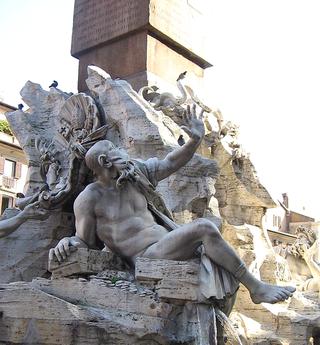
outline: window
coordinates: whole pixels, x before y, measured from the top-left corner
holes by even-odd
[[[280,229],[281,225],[281,217],[279,216],[277,216],[277,223],[278,223],[277,225]]]
[[[0,157],[0,174],[1,174],[7,177],[18,179],[21,177],[21,173],[22,163],[18,162],[2,157]]]
[[[16,169],[16,162],[11,160],[5,159],[4,166],[4,176],[11,177],[15,177]]]
[[[1,202],[1,214],[3,214],[4,210],[7,208],[13,207],[13,203],[14,201],[13,197],[8,196],[4,195],[2,195]]]

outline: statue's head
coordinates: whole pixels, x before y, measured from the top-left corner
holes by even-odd
[[[299,225],[296,229],[295,233],[297,237],[297,238],[293,244],[292,249],[292,253],[297,256],[302,256],[305,251],[309,249],[316,240],[317,239],[315,231],[302,225]]]
[[[301,225],[297,227],[295,233],[297,235],[297,239],[301,241],[304,240],[311,246],[316,240],[317,239],[315,231],[305,226]]]
[[[126,152],[114,146],[113,142],[106,140],[101,140],[92,146],[88,151],[85,156],[85,160],[86,164],[98,177],[102,177],[106,180],[116,180],[116,186],[120,188],[124,181],[129,180],[133,180],[135,175],[134,172],[134,166],[133,162],[129,160]]]

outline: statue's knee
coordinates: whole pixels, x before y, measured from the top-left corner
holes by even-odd
[[[198,231],[204,236],[212,236],[216,237],[221,236],[220,233],[219,229],[216,226],[216,225],[209,220],[204,218],[201,218],[197,220],[198,226]]]

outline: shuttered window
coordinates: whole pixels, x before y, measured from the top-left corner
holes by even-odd
[[[5,159],[4,157],[0,157],[0,174],[3,174],[4,173],[4,169]]]
[[[13,176],[17,179],[19,179],[21,176],[21,172],[22,164],[20,162],[16,162],[15,171],[15,176]]]

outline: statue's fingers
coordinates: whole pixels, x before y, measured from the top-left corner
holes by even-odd
[[[63,245],[64,251],[66,254],[66,256],[69,256],[70,255],[69,242],[70,241],[63,241]]]
[[[204,114],[204,110],[203,107],[199,115],[199,119],[202,120],[203,120]]]
[[[196,105],[195,102],[192,106],[192,117],[194,118],[198,117],[196,115]]]
[[[190,122],[188,114],[188,111],[184,111],[183,116],[183,120],[184,124],[188,125]]]
[[[187,114],[186,116],[187,111],[185,109],[182,114],[183,121],[186,122],[186,118]]]
[[[76,248],[77,247],[81,246],[81,243],[78,241],[72,238],[71,238],[69,243],[74,247]]]
[[[59,252],[62,257],[63,261],[64,260],[67,258],[67,254],[66,254],[64,249],[64,245],[65,244],[61,243],[59,245],[58,243],[58,248]]]
[[[186,132],[190,137],[192,133],[189,128],[185,126],[181,126],[180,128]]]
[[[51,262],[54,258],[54,250],[52,247],[49,251],[49,259]]]
[[[189,123],[191,121],[193,117],[192,113],[193,111],[193,107],[192,110],[188,104],[188,110],[187,115]]]
[[[58,249],[58,247],[55,247],[54,249],[54,253],[60,264],[61,261],[62,263],[62,257]]]

